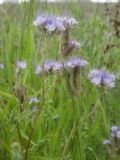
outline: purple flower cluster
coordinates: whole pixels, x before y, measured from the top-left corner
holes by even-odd
[[[27,62],[25,61],[17,61],[16,66],[16,73],[18,73],[22,70],[26,69],[27,67]]]
[[[67,29],[70,28],[74,28],[78,23],[74,18],[62,17],[50,15],[40,15],[40,17],[39,15],[33,23],[33,25],[37,27],[42,31],[46,32],[50,34],[55,34],[53,33],[57,34],[61,33]]]
[[[40,74],[44,73],[46,74],[53,73],[57,73],[63,70],[63,69],[68,70],[69,70],[73,69],[77,67],[77,68],[81,68],[85,67],[88,63],[87,61],[82,59],[78,57],[72,57],[74,58],[70,58],[63,62],[63,63],[59,61],[48,61],[44,62],[44,63],[43,67],[39,65],[36,66],[36,68],[35,73],[40,75]]]
[[[69,42],[68,43],[69,48],[76,49],[74,50],[79,50],[80,46],[80,43],[76,41],[73,40]]]
[[[120,151],[120,128],[117,126],[112,126],[110,130],[111,132],[111,140],[107,139],[106,138],[103,142],[103,144],[107,146],[109,151],[109,155],[111,153],[116,153]]]
[[[26,69],[27,65],[26,61],[17,61],[16,65],[18,70]]]
[[[64,67],[66,70],[69,69],[73,69],[77,67],[77,68],[81,68],[85,67],[88,63],[87,61],[82,59],[78,57],[73,57],[71,58],[70,58],[64,62]]]
[[[32,104],[40,102],[39,101],[39,99],[35,97],[34,97],[30,99],[29,104]]]
[[[60,71],[61,71],[61,70],[63,67],[62,63],[58,61],[48,61],[48,60],[44,62],[43,66],[39,65],[36,65],[36,68],[35,73],[39,75],[43,74],[43,73],[47,74],[52,73],[56,73]]]
[[[0,69],[4,69],[4,64],[0,64]]]
[[[117,139],[115,141],[118,139],[120,139],[120,131],[118,126],[112,126],[110,130],[111,132],[111,137],[114,139],[112,140]],[[103,144],[108,145],[110,145],[111,144],[112,146],[112,141],[108,140],[109,139],[105,139],[103,142]]]
[[[44,64],[44,69],[45,73],[49,73],[53,71],[54,72],[60,71],[62,68],[62,64],[60,62],[56,61],[46,61]]]
[[[42,70],[42,69],[41,65],[36,65],[35,74],[39,74],[37,75],[41,74]]]
[[[120,130],[118,126],[112,126],[111,129],[111,136],[114,138],[120,138]]]
[[[94,69],[92,70],[91,70],[88,76],[92,83],[97,86],[106,86],[107,88],[111,88],[115,87],[115,78],[116,80],[115,75],[111,74],[105,70],[103,69],[100,70]]]

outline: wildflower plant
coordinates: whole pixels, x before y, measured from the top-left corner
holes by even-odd
[[[25,61],[17,61],[16,64],[15,79],[15,83],[14,90],[15,96],[19,99],[20,105],[19,103],[20,112],[23,112],[23,106],[22,105],[25,99],[27,91],[27,88],[26,87],[21,80],[22,74],[23,76],[22,72],[26,69],[27,69],[27,62]]]
[[[105,28],[104,22],[99,17],[91,20],[87,21],[80,19],[80,26],[75,18],[67,16],[61,16],[53,14],[41,14],[33,21],[34,17],[33,10],[36,5],[32,4],[36,1],[30,1],[21,7],[24,11],[21,18],[19,18],[14,20],[8,16],[3,20],[7,12],[6,9],[3,17],[3,6],[2,13],[0,8],[0,17],[3,21],[0,21],[0,54],[0,63],[0,130],[0,160],[16,159],[25,160],[33,159],[58,160],[68,160],[103,159],[107,159],[107,152],[102,144],[99,144],[99,138],[103,136],[108,130],[109,123],[119,121],[119,89],[120,91],[119,82],[116,88],[116,76],[104,69],[95,69],[89,70],[95,61],[99,62],[98,66],[102,66],[101,58],[106,60],[102,61],[108,70],[115,70],[120,68],[119,62],[120,56],[118,53],[119,49],[110,52],[101,57],[104,42],[100,43],[107,37],[104,37],[107,31]],[[104,143],[111,158],[115,159],[119,157],[120,147],[119,141],[120,137],[120,128],[114,125],[111,129],[110,138],[105,140]],[[78,39],[84,37],[85,46],[81,47]],[[77,19],[81,18],[80,12],[76,10],[74,14]],[[56,7],[55,9],[58,14],[57,5],[50,5],[49,9]],[[48,5],[46,2],[46,6],[40,4],[45,9]],[[71,9],[75,9],[70,2]],[[75,30],[78,25],[78,30],[71,34]],[[34,35],[34,28],[37,28],[36,32]],[[65,5],[60,5],[61,10]],[[72,37],[74,33],[75,33],[76,37]],[[81,56],[84,54],[86,59]],[[119,73],[117,73],[117,77],[119,77]],[[16,20],[19,22],[16,25]],[[110,39],[115,42],[115,39]],[[93,33],[92,37],[90,33]]]
[[[112,126],[110,130],[110,137],[111,137],[109,141],[109,139],[105,139],[103,142],[103,143],[106,147],[109,155],[111,158],[115,158],[118,154],[120,157],[120,130],[119,126]]]
[[[110,73],[104,69],[93,69],[89,72],[88,77],[89,81],[90,80],[93,85],[97,87],[99,103],[100,103],[99,105],[102,113],[103,115],[104,124],[107,129],[108,127],[107,123],[108,125],[108,123],[105,117],[107,117],[108,113],[109,113],[108,109],[106,105],[106,94],[109,89],[113,89],[115,86],[116,79],[115,75]]]

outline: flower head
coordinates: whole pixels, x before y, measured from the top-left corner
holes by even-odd
[[[114,155],[113,154],[115,154],[115,155],[118,154],[119,156],[120,146],[120,130],[118,126],[112,126],[110,130],[111,132],[111,138],[110,139],[112,140],[105,139],[107,140],[104,140],[103,144],[105,144],[107,146],[108,152],[112,158]]]
[[[103,144],[107,145],[111,145],[112,144],[110,140],[106,139],[103,141]]]
[[[39,27],[41,27],[39,28],[43,27],[46,20],[46,16],[45,15],[41,15],[40,17],[39,15],[33,23],[34,26]]]
[[[36,65],[35,74],[36,74],[40,75],[42,72],[42,66],[40,65]]]
[[[55,33],[56,34],[60,33],[65,30],[65,28],[60,17],[58,17],[51,15],[42,15],[38,17],[37,17],[35,21],[34,20],[33,25],[39,28],[40,30],[48,33],[51,34]]]
[[[112,134],[113,133],[117,131],[118,131],[119,127],[118,129],[118,126],[112,126],[111,129]]]
[[[120,130],[116,131],[116,136],[119,140],[120,138]]]
[[[79,50],[80,46],[79,42],[73,40],[68,43],[68,44],[70,48],[77,50]]]
[[[38,16],[34,22],[33,21],[33,25],[37,27],[42,31],[46,32],[50,34],[58,34],[64,31],[69,28],[74,28],[78,23],[74,18],[62,17],[57,16],[53,15],[49,15],[46,14]]]
[[[97,86],[105,86],[109,88],[111,88],[115,87],[115,78],[116,80],[115,75],[111,74],[105,70],[101,69],[101,70],[94,69],[92,70],[91,70],[88,76],[92,83],[96,85]]]
[[[56,61],[53,66],[53,72],[57,72],[61,71],[61,70],[63,67],[62,63],[57,61]]]
[[[0,64],[0,69],[4,69],[5,65],[4,67],[4,64]]]
[[[112,126],[110,130],[111,130],[111,135],[112,137],[116,137],[116,133],[119,129],[118,126]]]
[[[38,103],[39,102],[38,98],[34,97],[30,99],[29,104]]]
[[[66,61],[65,60],[64,67],[66,69],[73,69],[77,67],[81,68],[85,67],[88,63],[87,61],[82,59],[78,57],[75,57],[71,58]]]
[[[47,61],[45,62],[44,63],[44,71],[45,73],[49,73],[52,72],[54,65],[55,62],[53,61]]]
[[[51,32],[55,32],[56,28],[57,28],[56,25],[57,22],[55,17],[50,17],[46,18],[46,19],[44,23],[44,27],[46,31],[50,33]]]
[[[27,68],[27,64],[26,61],[17,61],[16,66],[16,73],[18,73],[22,70],[26,69]]]
[[[77,19],[67,17],[63,17],[63,23],[66,29],[71,28],[73,28],[79,23],[75,20]]]

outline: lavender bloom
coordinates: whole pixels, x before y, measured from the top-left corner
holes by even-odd
[[[17,74],[22,70],[26,69],[27,65],[26,61],[17,61],[16,66],[16,72]]]
[[[17,61],[17,69],[19,70],[26,69],[27,65],[26,61]]]
[[[46,61],[44,64],[44,72],[46,73],[50,73],[59,72],[61,70],[63,66],[61,65],[63,64],[57,61]]]
[[[76,26],[78,23],[75,18],[69,18],[68,20],[70,25],[72,26]]]
[[[56,33],[56,34],[60,33],[65,30],[65,28],[60,17],[58,17],[50,15],[45,15],[47,16],[41,16],[37,17],[35,21],[34,20],[33,25],[37,27],[41,30],[46,32],[50,34]]]
[[[65,17],[63,19],[63,23],[66,29],[71,28],[73,28],[79,23],[75,20],[77,19]]]
[[[77,41],[73,41],[73,40],[68,43],[68,44],[70,48],[77,50],[79,50],[80,46],[80,45]]]
[[[4,64],[0,64],[0,69],[4,69],[5,65],[4,67]]]
[[[72,69],[77,68],[75,67],[81,68],[85,67],[88,63],[87,61],[82,59],[78,57],[74,57],[69,59],[64,63],[64,68],[67,69]]]
[[[50,16],[46,19],[46,20],[44,24],[45,30],[50,33],[54,33],[58,34],[64,31],[65,29],[64,24],[63,26],[62,19],[60,17]]]
[[[52,73],[56,73],[62,70],[63,66],[61,62],[57,61],[54,61],[50,60],[52,61],[47,60],[46,62],[45,60],[43,67],[39,65],[36,65],[36,68],[35,73],[39,75],[44,73],[47,74]]]
[[[114,138],[120,138],[120,131],[118,126],[112,126],[111,129],[111,136]]]
[[[111,135],[112,137],[116,137],[116,133],[118,130],[119,129],[118,126],[112,126],[111,129]]]
[[[42,73],[42,67],[40,65],[36,65],[36,68],[35,73],[39,75],[40,74]]]
[[[91,70],[89,74],[88,75],[88,76],[92,83],[96,85],[97,86],[108,86],[106,87],[111,88],[115,87],[115,76],[112,74],[111,74],[104,70],[100,70],[94,69],[92,70]]]
[[[105,145],[111,145],[112,144],[110,140],[106,139],[103,141],[104,146]]]
[[[64,32],[66,28],[65,27],[63,24],[63,19],[60,17],[56,17],[56,27],[59,33],[63,32],[63,30]]]
[[[37,17],[35,21],[34,20],[33,25],[37,27],[41,30],[50,34],[54,34],[52,33],[58,34],[64,31],[69,28],[73,28],[79,23],[73,18],[61,17],[57,16],[59,17],[51,15],[42,15],[38,17]]]
[[[111,129],[111,134],[112,138],[111,141],[107,139],[105,140],[104,140],[103,144],[105,144],[107,146],[108,152],[111,158],[112,157],[116,156],[117,153],[119,156],[120,152],[119,154],[120,148],[120,131],[118,126],[112,126]]]
[[[118,126],[112,126],[111,129],[112,132],[116,132],[118,130]]]
[[[38,103],[40,101],[35,97],[34,97],[30,99],[29,104]]]
[[[120,136],[120,131],[116,131],[116,136],[119,140]]]
[[[44,23],[44,27],[46,30],[46,31],[50,33],[50,32],[54,32],[56,29],[56,21],[55,17],[49,17],[49,19],[48,17]]]
[[[41,27],[39,28],[43,27],[46,20],[46,16],[40,15],[42,16],[37,17],[35,21],[33,23],[34,26],[39,27]]]
[[[53,61],[46,61],[44,64],[44,69],[45,73],[47,73],[52,72],[54,65],[55,62]]]
[[[55,62],[53,66],[53,72],[57,72],[61,71],[63,67],[62,63],[58,62]]]

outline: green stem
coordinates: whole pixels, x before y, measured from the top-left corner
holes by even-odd
[[[24,160],[27,160],[28,158],[28,153],[30,146],[30,145],[32,138],[33,134],[35,131],[38,120],[41,113],[43,109],[43,104],[42,107],[41,107],[36,115],[34,122],[34,127],[32,127],[30,132],[28,142],[26,147],[25,156]]]
[[[100,98],[99,96],[100,102],[100,107],[102,112],[104,124],[107,130],[108,132],[109,130],[108,123],[106,117],[107,117],[106,112],[105,98],[105,92],[103,87],[100,91]]]

